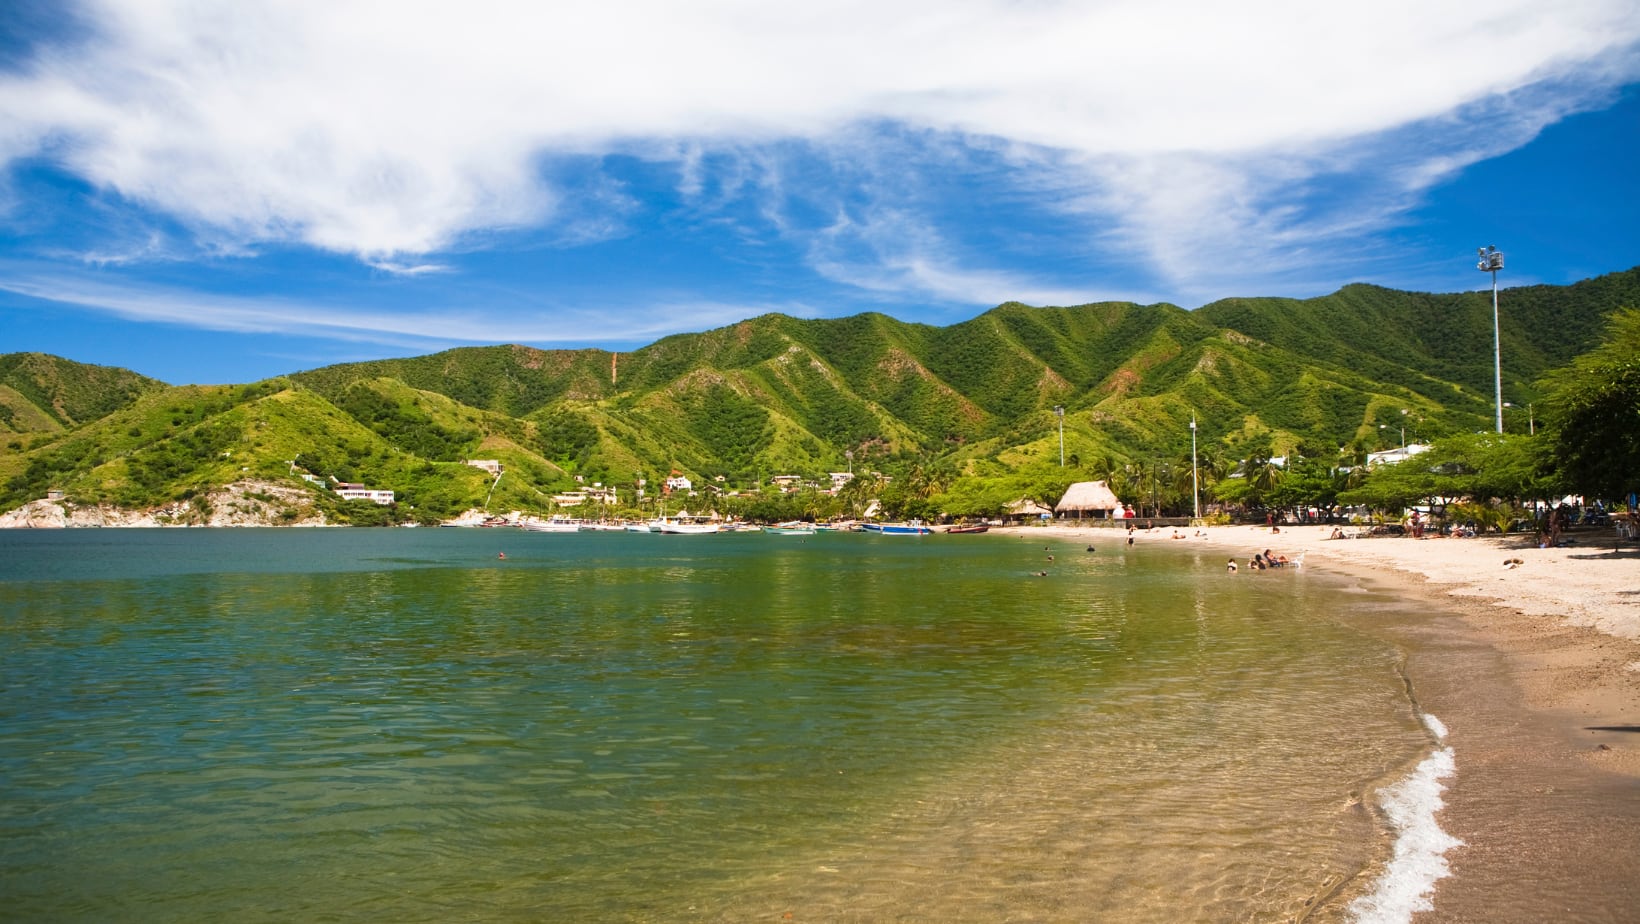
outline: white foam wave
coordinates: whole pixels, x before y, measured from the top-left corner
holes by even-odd
[[[1416,912],[1433,910],[1431,899],[1437,881],[1451,873],[1444,854],[1464,843],[1441,830],[1435,816],[1443,806],[1444,779],[1456,771],[1453,749],[1443,746],[1436,749],[1404,779],[1380,793],[1380,803],[1397,833],[1393,857],[1371,892],[1356,899],[1348,906],[1355,924],[1407,924]],[[1424,715],[1424,723],[1439,743],[1444,741],[1448,730],[1433,715]]]

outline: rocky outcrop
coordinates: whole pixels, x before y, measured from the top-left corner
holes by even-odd
[[[107,505],[77,505],[67,500],[41,499],[0,515],[0,528],[161,527],[178,526],[226,527],[300,526],[329,526],[321,513],[314,507],[310,493],[303,489],[277,483],[246,480],[229,484],[204,495],[145,510],[127,510]]]

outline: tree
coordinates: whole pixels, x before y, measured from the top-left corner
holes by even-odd
[[[859,473],[849,480],[839,489],[836,496],[846,514],[853,519],[861,518],[872,500],[878,495],[883,486],[882,480],[874,473]]]
[[[1558,473],[1567,488],[1584,495],[1617,500],[1640,490],[1640,311],[1624,307],[1610,317],[1604,342],[1568,365],[1547,375],[1541,384],[1546,391],[1545,424],[1554,445]]]
[[[1317,507],[1329,521],[1337,505],[1339,492],[1347,475],[1341,469],[1329,466],[1317,459],[1297,459],[1290,465],[1284,477],[1265,493],[1267,504],[1279,508]]]
[[[1219,484],[1215,489],[1221,499],[1231,503],[1238,503],[1250,508],[1261,507],[1271,503],[1269,497],[1285,477],[1286,472],[1265,453],[1257,452],[1244,459],[1237,472],[1243,477],[1236,479],[1227,479]]]
[[[1428,452],[1417,459],[1434,474],[1436,489],[1444,496],[1469,498],[1476,502],[1545,497],[1555,492],[1550,469],[1551,463],[1541,451],[1547,440],[1521,435],[1484,432],[1476,434],[1458,434],[1438,440]]]
[[[1348,505],[1363,505],[1374,511],[1387,510],[1398,510],[1438,495],[1435,475],[1419,456],[1402,462],[1376,466],[1359,487],[1340,492],[1338,498],[1340,503]]]

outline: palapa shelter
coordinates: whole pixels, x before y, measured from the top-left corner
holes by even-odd
[[[1110,518],[1113,511],[1122,509],[1122,503],[1104,481],[1073,483],[1055,507],[1055,513],[1061,517],[1072,516],[1079,518]]]
[[[1004,512],[1006,518],[1012,520],[1038,519],[1045,515],[1052,515],[1053,511],[1041,505],[1029,498],[1023,498],[1007,506]]]

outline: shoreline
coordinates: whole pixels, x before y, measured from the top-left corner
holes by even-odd
[[[1566,548],[1535,549],[1526,537],[1326,539],[1333,527],[1218,526],[1202,530],[1161,528],[1135,532],[1133,552],[1158,545],[1221,549],[1242,567],[1229,580],[1285,580],[1292,575],[1249,572],[1247,558],[1266,549],[1293,559],[1303,554],[1302,570],[1353,583],[1372,601],[1351,623],[1403,650],[1409,691],[1419,709],[1448,726],[1457,771],[1447,782],[1437,823],[1464,844],[1445,854],[1451,873],[1433,886],[1433,910],[1418,913],[1416,921],[1526,922],[1617,919],[1640,903],[1640,577],[1640,549],[1614,550],[1607,535]],[[1124,529],[1051,526],[1007,527],[993,532],[1110,545],[1127,543]]]

